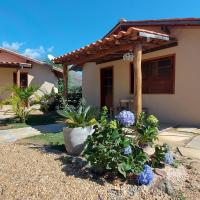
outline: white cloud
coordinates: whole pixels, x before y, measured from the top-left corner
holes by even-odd
[[[32,58],[39,59],[45,59],[47,56],[47,52],[49,52],[49,47],[46,51],[45,48],[43,46],[39,46],[41,47],[33,49],[29,48],[26,48],[23,54]],[[50,48],[51,52],[53,49],[51,46]]]
[[[21,47],[23,44],[24,43],[14,42],[10,43],[6,41],[3,41],[1,46],[4,48],[6,48],[14,51],[18,51]]]
[[[20,52],[24,55],[29,56],[29,57],[41,60],[43,60],[47,58],[48,53],[52,53],[52,52],[54,48],[53,46],[47,47],[49,48],[43,48],[45,47],[41,45],[37,48],[27,48],[24,50],[23,51],[22,47],[24,44],[25,43],[15,42],[10,43],[6,41],[3,41],[0,45],[1,46],[4,48],[10,49],[11,50]]]

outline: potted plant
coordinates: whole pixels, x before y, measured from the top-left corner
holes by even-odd
[[[96,114],[95,110],[89,106],[86,106],[85,100],[81,100],[77,108],[74,107],[67,104],[65,105],[63,110],[58,110],[57,113],[66,118],[65,122],[66,122],[67,127],[64,127],[63,130],[64,137],[65,147],[68,153],[72,155],[78,155],[82,152],[84,148],[84,144],[88,136],[92,134],[94,131],[93,127],[96,123],[97,122],[95,118]]]

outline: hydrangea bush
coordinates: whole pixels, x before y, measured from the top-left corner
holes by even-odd
[[[100,125],[96,128],[94,133],[90,136],[88,138],[86,142],[86,147],[83,154],[87,160],[92,166],[94,168],[100,169],[105,172],[107,171],[113,173],[118,174],[116,173],[122,174],[125,178],[129,172],[130,173],[139,174],[143,169],[144,164],[147,162],[148,158],[147,154],[143,150],[137,146],[133,145],[131,140],[126,137],[123,133],[121,125],[115,120],[109,121],[106,117],[107,110],[104,108],[101,115]]]
[[[145,113],[141,113],[140,117],[135,125],[135,129],[137,133],[137,137],[134,141],[126,137],[123,131],[123,127],[128,127],[133,126],[135,122],[135,118],[134,114],[129,111],[123,111],[118,114],[114,120],[108,120],[107,115],[108,110],[105,106],[101,112],[101,116],[99,121],[99,125],[95,127],[95,131],[92,135],[88,137],[85,148],[83,154],[86,159],[90,164],[93,168],[98,169],[102,172],[106,172],[123,175],[126,179],[128,175],[133,174],[134,177],[137,177],[138,184],[143,185],[147,185],[152,182],[154,177],[153,168],[160,166],[165,163],[169,164],[173,164],[173,156],[170,152],[168,146],[164,145],[163,146],[155,145],[155,153],[150,157],[145,153],[143,148],[143,144],[153,144],[157,138],[158,126],[158,120],[155,116],[151,115],[147,116]]]
[[[155,116],[151,115],[147,116],[144,112],[142,112],[136,124],[137,140],[138,144],[142,147],[151,144],[149,145],[153,145],[154,141],[157,139],[158,129],[158,120]]]

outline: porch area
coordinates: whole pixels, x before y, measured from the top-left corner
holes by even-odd
[[[19,87],[27,87],[28,85],[28,69],[32,68],[31,67],[31,64],[27,63],[9,62],[0,62],[0,100],[2,100],[8,96],[9,94],[8,87],[11,87],[12,85],[16,85]]]
[[[113,99],[113,92],[111,86],[113,82],[113,74],[112,67],[110,67],[110,71],[105,71],[105,67],[100,70],[100,77],[95,77],[99,83],[100,90],[100,94],[95,97],[100,102],[99,105],[102,106],[106,105],[110,108],[111,112],[117,112],[115,111],[124,107],[128,108],[130,110],[134,111],[137,117],[139,116],[142,110],[147,111],[147,109],[143,106],[142,95],[142,87],[143,83],[142,74],[142,56],[145,54],[167,48],[177,46],[177,40],[173,37],[168,34],[146,30],[134,27],[130,27],[127,31],[121,31],[116,35],[113,34],[109,36],[77,50],[54,59],[55,63],[63,64],[63,76],[65,88],[65,93],[67,96],[68,70],[69,66],[73,65],[72,66],[71,70],[87,70],[87,66],[93,63],[93,65],[89,68],[92,70],[92,66],[98,68],[97,65],[100,66],[104,64],[121,60],[123,62],[129,63],[133,63],[133,78],[131,84],[131,90],[134,91],[128,98],[125,96],[120,99]],[[126,62],[122,60],[125,55],[131,55]],[[93,76],[93,72],[84,79],[91,78],[88,76]],[[94,94],[87,94],[87,96],[92,95],[96,95]],[[122,82],[117,84],[123,85]],[[117,106],[115,102],[119,102]],[[117,75],[120,77],[120,74]]]

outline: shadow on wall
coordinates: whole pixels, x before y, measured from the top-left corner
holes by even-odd
[[[32,68],[29,72],[29,81],[30,79],[29,85],[35,85],[39,87],[42,94],[43,93],[49,93],[51,92],[53,87],[56,87],[57,89],[58,81],[58,80],[54,73],[52,71],[50,66],[46,65],[38,65],[34,64]]]

